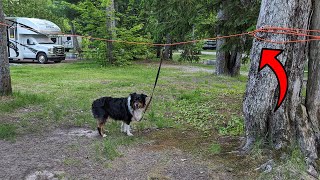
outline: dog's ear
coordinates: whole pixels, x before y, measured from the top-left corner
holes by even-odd
[[[136,96],[136,92],[133,93],[129,95],[131,96],[132,97]]]
[[[141,94],[143,98],[149,97],[147,95],[143,94]]]

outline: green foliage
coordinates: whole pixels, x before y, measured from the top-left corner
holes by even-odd
[[[223,35],[240,34],[238,33],[248,32],[254,30],[255,28],[259,13],[261,0],[242,1],[240,0],[217,0],[215,5],[217,10],[221,10],[225,16],[224,20],[217,21],[217,26],[219,30],[219,34]],[[240,37],[235,37],[226,39],[226,42],[223,47],[224,51],[232,50],[235,45],[243,52],[249,53],[252,45],[252,38],[247,36],[246,38]]]
[[[9,140],[13,140],[15,138],[16,134],[16,126],[12,125],[13,124],[9,124],[5,123],[7,124],[0,123],[0,139]]]
[[[215,7],[219,7],[223,1],[223,8],[228,14],[228,20],[224,21],[218,22],[218,26],[222,31],[223,34],[234,34],[254,29],[260,4],[260,0],[254,0],[246,4],[240,0],[234,1],[230,0],[226,1],[186,0],[179,1],[173,0],[168,1],[154,0],[121,0],[115,2],[115,16],[116,26],[114,35],[116,40],[125,41],[162,43],[167,43],[166,35],[170,36],[171,42],[187,41],[216,36],[215,28],[217,24]],[[5,13],[10,16],[31,17],[46,19],[55,22],[64,32],[68,33],[74,24],[77,34],[101,38],[110,39],[106,26],[107,14],[111,12],[105,11],[110,4],[110,0],[40,0],[36,1],[30,0],[9,0],[3,2]],[[144,45],[136,45],[120,43],[113,43],[114,45],[112,52],[115,59],[114,65],[127,65],[132,61],[138,59],[145,59],[152,58],[156,52],[152,47]],[[106,41],[87,39],[84,57],[95,61],[104,67],[109,63],[106,51]],[[176,46],[175,48],[184,49],[180,61],[199,62],[198,55],[203,43],[197,43],[188,45]],[[229,45],[236,44],[242,44],[240,47],[247,51],[251,46],[251,39],[246,39],[232,38],[227,41],[226,49]]]
[[[116,40],[120,41],[137,42],[150,42],[150,35],[145,33],[143,30],[144,26],[143,20],[139,16],[139,2],[132,0],[127,1],[117,1],[117,9],[115,13],[116,26],[115,31]],[[81,33],[89,36],[110,39],[107,34],[106,23],[106,7],[108,4],[107,0],[102,3],[95,1],[82,0],[75,8],[75,9],[80,15],[76,20],[77,29],[81,29]],[[149,46],[143,45],[136,45],[114,42],[113,45],[114,45],[112,53],[115,59],[114,65],[118,65],[118,66],[130,64],[130,61],[137,59],[143,59],[151,57],[151,50]],[[84,48],[84,58],[93,60],[104,66],[108,65],[109,61],[107,59],[107,49],[105,41],[87,39],[83,42]]]
[[[200,61],[200,57],[199,55],[201,52],[203,44],[203,42],[199,42],[201,43],[197,43],[185,45],[183,47],[183,51],[180,56],[179,61],[184,61],[192,63],[194,62],[197,63]]]
[[[201,39],[213,35],[212,32],[215,22],[215,14],[216,14],[213,10],[213,1],[195,0],[184,0],[180,1],[172,0],[168,1],[154,0],[144,0],[142,4],[145,10],[142,13],[145,18],[146,16],[148,20],[146,23],[146,31],[151,32],[154,42],[159,43],[168,43],[166,37],[169,36],[171,42],[175,42],[188,41],[196,39]],[[180,60],[183,61],[198,61],[198,56],[193,56],[198,53],[199,49],[199,45],[185,45],[174,47],[185,50]]]
[[[219,126],[218,128],[219,134],[224,135],[230,135],[237,136],[243,134],[244,130],[243,119],[238,117],[233,117],[228,121],[226,126]]]

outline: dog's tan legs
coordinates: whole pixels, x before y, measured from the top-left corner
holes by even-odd
[[[100,136],[105,137],[106,137],[106,135],[104,129],[105,122],[98,121],[98,127],[97,128],[100,135]]]
[[[101,126],[102,132],[102,137],[106,137],[107,135],[105,133],[105,127],[104,129],[105,125],[105,122],[103,122]]]

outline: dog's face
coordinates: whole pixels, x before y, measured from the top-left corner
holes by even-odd
[[[131,95],[130,93],[131,100],[130,104],[134,111],[135,110],[140,109],[145,107],[146,103],[146,97],[148,97],[147,95],[143,94],[132,93]]]

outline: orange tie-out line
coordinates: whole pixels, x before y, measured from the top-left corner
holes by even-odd
[[[209,38],[187,41],[183,42],[179,42],[167,44],[161,44],[146,42],[135,42],[120,40],[112,40],[104,38],[100,38],[89,36],[78,35],[66,34],[62,33],[58,35],[61,35],[86,38],[94,40],[97,40],[111,42],[121,43],[137,45],[160,46],[174,46],[187,44],[204,41],[205,40],[214,40],[234,37],[238,37],[246,35],[252,36],[258,40],[270,43],[278,44],[297,43],[313,41],[320,40],[320,36],[314,34],[319,33],[320,35],[320,30],[312,30],[293,28],[274,27],[270,26],[265,26],[252,31],[237,34],[222,36],[218,36],[214,38]],[[267,34],[282,35],[290,35],[289,38],[287,37],[288,40],[279,41],[267,39],[261,36],[266,36],[270,38],[271,36]],[[0,21],[0,26],[5,26],[9,28],[14,28],[7,24]],[[32,29],[27,27],[19,26],[22,28],[35,31]]]

